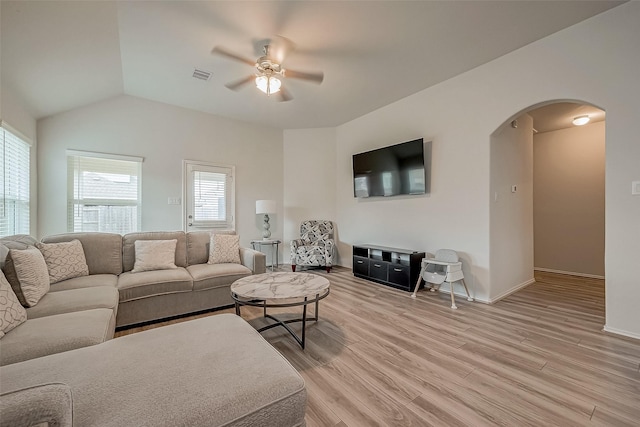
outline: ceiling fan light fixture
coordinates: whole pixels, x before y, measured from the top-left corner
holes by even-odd
[[[583,116],[578,116],[573,119],[572,123],[576,126],[581,126],[586,124],[590,121],[590,117],[587,115],[581,115]]]
[[[255,80],[256,87],[263,92],[268,95],[279,92],[281,85],[281,81],[277,78],[273,76],[269,77],[262,75],[264,76],[257,76]]]

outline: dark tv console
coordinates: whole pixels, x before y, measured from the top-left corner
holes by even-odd
[[[413,291],[419,275],[421,266],[421,260],[425,257],[425,253],[409,250],[366,244],[368,245],[353,245],[353,274],[357,277],[366,279],[389,286],[407,291]]]

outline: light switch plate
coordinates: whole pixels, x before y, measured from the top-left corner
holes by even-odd
[[[516,193],[517,191],[517,185],[512,185],[511,187],[511,191],[512,193]]]
[[[179,205],[181,204],[181,200],[180,197],[168,197],[168,205]]]
[[[640,181],[633,181],[632,184],[632,195],[640,195]]]

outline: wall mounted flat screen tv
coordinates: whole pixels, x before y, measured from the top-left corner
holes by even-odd
[[[428,190],[428,172],[425,166],[425,145],[422,138],[411,141],[353,155],[354,197],[360,198],[386,196],[426,194]],[[430,158],[430,143],[427,143],[427,157]]]

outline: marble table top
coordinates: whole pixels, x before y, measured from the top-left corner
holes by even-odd
[[[282,299],[293,298],[314,297],[318,294],[323,293],[330,287],[330,282],[324,277],[312,274],[304,273],[282,272],[267,273],[248,276],[238,280],[233,283],[230,288],[231,292],[241,298],[256,299]]]

